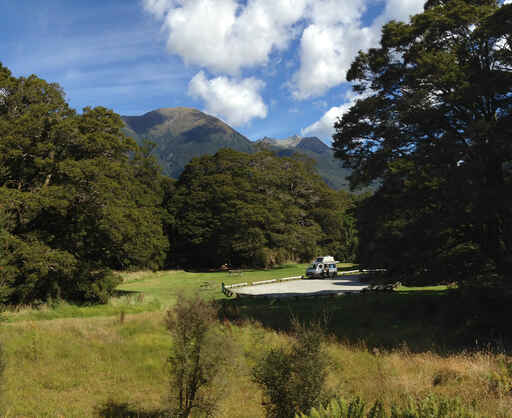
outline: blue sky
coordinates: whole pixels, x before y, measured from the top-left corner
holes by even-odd
[[[219,117],[252,140],[265,136],[284,138],[295,134],[317,136],[329,143],[333,121],[346,110],[354,98],[345,79],[346,72],[357,51],[377,45],[382,24],[391,19],[403,20],[422,10],[423,0],[90,0],[86,2],[63,0],[0,0],[0,61],[17,76],[35,75],[61,85],[71,106],[79,110],[86,106],[105,106],[123,115],[139,115],[158,108],[179,106],[194,107]]]

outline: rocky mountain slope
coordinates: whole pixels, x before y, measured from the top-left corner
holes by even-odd
[[[152,141],[156,144],[155,155],[158,159],[165,173],[171,177],[176,178],[181,174],[185,165],[193,158],[208,154],[215,154],[220,148],[229,148],[242,152],[251,153],[262,147],[268,149],[282,156],[304,155],[314,160],[319,173],[332,188],[339,189],[348,189],[348,182],[346,178],[350,171],[342,167],[340,162],[333,157],[333,151],[319,139],[315,137],[302,138],[298,136],[285,139],[266,138],[253,142],[248,139],[219,119],[194,109],[181,107],[175,108],[164,108],[149,112],[141,116],[126,116],[122,117],[126,125],[125,132],[140,144],[145,139]]]
[[[341,162],[337,159],[335,159],[333,150],[317,137],[305,137],[294,136],[284,139],[275,139],[266,137],[254,142],[275,152],[281,156],[290,156],[294,154],[302,154],[314,160],[317,170],[321,176],[330,186],[336,189],[349,189],[349,183],[347,177],[351,170],[343,168]]]
[[[171,177],[176,178],[180,175],[184,167],[192,158],[201,156],[205,154],[215,154],[220,148],[231,148],[238,151],[251,153],[254,145],[249,140],[219,119],[194,109],[181,107],[160,109],[149,112],[141,116],[126,116],[122,117],[126,125],[126,133],[140,143],[145,139],[152,141],[156,144],[155,154],[159,161],[165,173]]]

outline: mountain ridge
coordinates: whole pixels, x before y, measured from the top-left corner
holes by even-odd
[[[331,188],[349,190],[349,184],[348,177],[351,172],[349,169],[343,168],[340,161],[334,157],[334,151],[327,145],[317,137],[303,137],[295,135],[288,138],[280,139],[265,137],[255,141],[255,144],[262,146],[274,152],[278,155],[284,157],[289,157],[295,154],[304,155],[314,160],[317,171]]]
[[[145,138],[157,144],[154,153],[162,167],[165,174],[175,178],[179,177],[185,166],[192,158],[201,156],[205,154],[213,154],[222,148],[231,148],[238,151],[251,153],[254,149],[251,141],[219,119],[193,108],[178,107],[174,108],[162,108],[148,112],[140,116],[121,116],[126,126],[125,133],[133,138],[140,144]]]
[[[156,144],[154,154],[158,160],[165,174],[177,179],[187,163],[193,158],[208,154],[214,154],[222,148],[230,148],[240,152],[253,153],[262,147],[271,151],[282,157],[306,156],[314,160],[317,170],[331,188],[348,190],[348,181],[346,177],[350,174],[350,170],[342,168],[341,163],[335,159],[333,150],[317,137],[301,137],[297,135],[283,139],[265,137],[255,141],[251,141],[227,124],[219,119],[193,108],[181,107],[162,108],[151,111],[139,116],[121,116],[125,126],[124,132],[140,144],[146,139]]]

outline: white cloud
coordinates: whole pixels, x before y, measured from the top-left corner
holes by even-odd
[[[423,11],[425,0],[387,0],[383,13],[378,17],[372,25],[372,27],[380,32],[382,25],[391,20],[404,21],[408,21],[410,16],[419,13]]]
[[[305,128],[301,130],[301,136],[315,136],[325,140],[328,139],[330,140],[335,132],[334,123],[345,114],[356,101],[359,98],[363,97],[360,95],[356,95],[353,91],[349,91],[345,96],[347,102],[339,106],[332,107],[323,115],[321,119]]]
[[[157,18],[162,19],[165,15],[166,11],[176,3],[171,1],[165,0],[143,0],[143,4],[145,9],[154,14]]]
[[[323,27],[325,41],[321,42],[321,36],[317,36],[316,39],[308,39],[304,36],[309,28],[305,29],[301,42],[301,67],[294,76],[295,86],[293,93],[296,98],[301,99],[320,95],[332,87],[346,81],[345,76],[358,50],[364,50],[378,45],[382,25],[391,19],[406,21],[412,15],[421,12],[425,0],[388,0],[382,14],[376,18],[370,27],[362,27],[350,28],[349,25],[359,25],[361,22],[353,22],[349,24],[327,25]],[[352,91],[346,95],[346,103],[329,109],[318,121],[302,129],[302,135],[318,136],[323,139],[331,138],[335,131],[334,122],[351,108],[357,98]],[[329,38],[337,40],[330,42]]]
[[[322,95],[329,89],[346,81],[346,73],[359,50],[364,50],[378,45],[382,25],[391,19],[407,21],[410,15],[420,12],[423,8],[424,0],[388,0],[383,11],[368,28],[362,26],[361,18],[365,8],[364,2],[359,2],[352,0],[341,2],[330,0],[318,0],[313,3],[311,11],[311,24],[302,32],[300,51],[301,66],[292,79],[292,90],[294,97],[300,100]]]
[[[329,89],[346,81],[346,73],[358,51],[369,47],[373,42],[373,33],[366,28],[361,29],[355,26],[325,26],[313,24],[304,30],[301,41],[301,65],[298,71],[293,76],[293,96],[299,100],[321,96]]]
[[[325,26],[344,24],[351,24],[359,20],[366,9],[365,1],[355,0],[345,0],[342,2],[338,0],[311,0],[310,17],[313,23]]]
[[[241,68],[265,65],[272,50],[284,50],[291,39],[297,36],[293,26],[304,14],[308,0],[249,0],[245,6],[233,0],[144,0],[144,7],[158,18],[163,19],[163,27],[169,34],[167,44],[169,51],[180,56],[188,63],[196,64],[217,71],[235,74],[239,72]]]
[[[346,104],[336,107],[332,107],[323,115],[321,119],[309,126],[301,130],[301,136],[315,136],[321,139],[331,139],[335,131],[334,128],[334,124],[337,119],[350,108],[350,104]]]
[[[189,94],[204,100],[206,104],[206,111],[223,119],[228,123],[237,126],[244,125],[254,118],[265,118],[267,115],[267,108],[262,99],[259,92],[265,85],[263,81],[253,78],[249,78],[238,81],[230,79],[226,77],[218,77],[208,80],[202,70],[189,82]]]
[[[333,87],[346,81],[346,73],[358,51],[378,45],[382,25],[390,19],[407,20],[409,16],[422,10],[425,0],[248,0],[143,0],[144,8],[162,21],[162,29],[168,33],[167,42],[168,50],[172,53],[181,56],[186,63],[194,64],[214,72],[238,75],[242,69],[266,66],[272,56],[287,49],[293,40],[300,41],[299,55],[300,67],[287,83],[296,99],[302,100],[320,96]],[[363,26],[362,19],[367,7],[385,1],[384,10],[370,26]],[[265,76],[274,76],[275,72],[269,71]]]

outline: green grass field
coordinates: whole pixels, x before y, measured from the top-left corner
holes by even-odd
[[[10,309],[3,313],[3,321],[12,322],[32,320],[47,320],[63,318],[84,318],[119,315],[122,311],[126,314],[135,314],[145,312],[163,311],[173,305],[178,294],[188,294],[197,293],[205,299],[220,300],[227,298],[221,291],[221,283],[229,284],[245,282],[251,282],[303,275],[308,264],[289,264],[270,270],[243,270],[232,273],[226,272],[189,272],[185,271],[135,272],[117,273],[122,276],[123,282],[118,288],[117,294],[106,305],[81,306],[65,303],[61,303],[53,306],[43,305],[36,308],[32,307],[18,307]],[[447,286],[437,286],[412,288],[403,286],[398,289],[399,292],[416,294],[423,293],[435,294],[447,290]],[[341,271],[356,268],[353,264],[338,264]]]
[[[221,283],[230,284],[244,282],[249,282],[294,276],[301,276],[305,271],[307,264],[289,264],[270,270],[242,270],[231,274],[227,272],[196,272],[174,271],[119,273],[123,277],[123,282],[118,288],[118,293],[107,305],[85,306],[80,306],[63,303],[50,307],[44,305],[37,308],[29,307],[19,307],[3,312],[3,319],[8,322],[32,320],[45,320],[61,318],[72,318],[106,316],[115,316],[123,312],[131,314],[164,310],[173,305],[178,294],[189,294],[196,293],[207,299],[224,299],[225,295],[221,291]],[[341,267],[349,268],[352,264],[342,264]]]
[[[215,389],[220,398],[218,417],[262,417],[261,392],[250,379],[251,368],[268,347],[289,346],[291,337],[287,332],[292,317],[304,322],[319,321],[326,329],[329,358],[328,392],[348,398],[360,396],[369,402],[379,398],[387,405],[433,394],[451,398],[457,397],[481,416],[508,417],[512,408],[512,357],[492,346],[481,336],[498,335],[498,324],[493,323],[495,316],[483,316],[481,306],[461,301],[457,291],[445,286],[422,288],[400,287],[397,292],[298,300],[228,299],[221,292],[221,283],[250,282],[303,274],[306,265],[289,265],[269,271],[245,271],[238,275],[221,272],[202,273],[177,271],[126,273],[118,294],[109,304],[100,306],[79,306],[61,304],[54,307],[22,308],[4,313],[0,336],[7,364],[4,382],[3,415],[9,417],[71,417],[108,416],[107,402],[122,412],[119,416],[157,416],[166,405],[167,374],[166,361],[172,343],[164,325],[164,311],[175,302],[178,294],[198,293],[203,298],[218,300],[220,324],[230,341],[230,361]],[[501,313],[503,307],[493,304],[494,309]]]
[[[178,293],[190,294],[196,292],[206,299],[221,299],[226,298],[221,291],[221,283],[228,284],[259,281],[280,278],[303,275],[307,266],[306,264],[289,264],[270,270],[240,270],[233,273],[225,272],[194,272],[172,271],[153,273],[130,273],[123,275],[124,283],[117,288],[121,291],[128,292],[143,292],[146,298],[159,300],[163,305],[168,306],[173,304]]]

